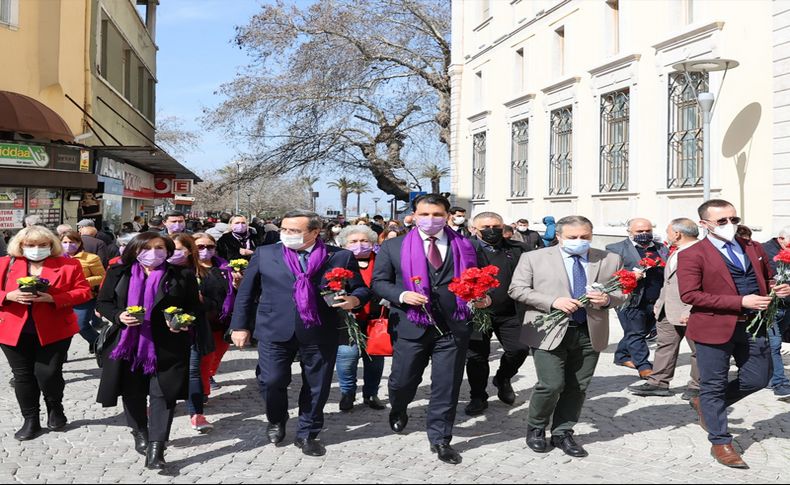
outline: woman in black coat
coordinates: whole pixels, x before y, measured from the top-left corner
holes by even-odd
[[[230,219],[229,224],[231,231],[221,236],[216,242],[218,255],[228,261],[236,259],[243,259],[250,260],[256,247],[256,243],[247,223],[246,217],[237,214]]]
[[[199,302],[198,283],[192,270],[165,263],[166,259],[173,255],[175,247],[173,241],[156,233],[149,232],[138,235],[127,245],[120,264],[110,268],[97,300],[97,309],[102,316],[114,324],[102,352],[103,366],[97,401],[105,407],[117,406],[118,397],[122,397],[127,422],[132,430],[136,450],[146,456],[146,468],[159,469],[164,467],[164,447],[168,439],[177,400],[187,398],[191,338],[189,330],[174,330],[166,323],[164,309],[174,306],[195,317],[196,333],[206,333],[199,327],[207,325]],[[128,306],[144,306],[147,313],[137,319],[126,311]],[[147,412],[147,400],[150,396],[150,418]]]

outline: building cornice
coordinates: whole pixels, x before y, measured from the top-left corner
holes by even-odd
[[[474,32],[478,32],[488,26],[491,22],[494,16],[490,16],[482,22],[478,26],[473,29]]]
[[[657,52],[667,50],[696,40],[700,38],[705,37],[717,31],[721,31],[726,23],[722,21],[718,21],[695,27],[689,30],[677,34],[670,38],[652,46]]]
[[[473,61],[486,53],[498,45],[506,41],[543,18],[560,9],[575,0],[560,0],[553,6],[547,10],[542,10],[536,13],[535,17],[524,23],[514,30],[509,34],[504,36],[497,42],[484,47],[478,52],[474,54],[468,54],[463,58],[468,62]],[[488,20],[473,30],[476,32],[484,27],[490,20],[489,18]],[[520,23],[524,20],[518,22]]]
[[[509,108],[513,108],[519,106],[535,99],[536,95],[533,93],[529,93],[520,96],[512,100],[503,103],[505,107]]]
[[[578,83],[582,79],[577,76],[573,76],[565,79],[540,90],[546,95],[550,95],[571,87]]]
[[[468,117],[468,121],[473,123],[479,121],[480,121],[491,115],[491,111],[489,110],[486,110],[479,112]]]
[[[602,65],[594,68],[588,71],[591,76],[595,77],[607,74],[610,72],[614,71],[631,64],[637,62],[641,59],[641,54],[630,54],[625,56],[619,57],[609,61]]]

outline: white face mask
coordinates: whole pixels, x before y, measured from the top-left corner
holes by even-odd
[[[297,250],[301,248],[304,244],[304,235],[300,234],[298,235],[281,235],[281,241],[284,246],[290,249]]]
[[[37,262],[45,259],[51,255],[51,247],[24,247],[23,249],[24,257],[28,260]]]
[[[713,234],[714,234],[724,240],[731,242],[734,240],[737,231],[737,227],[731,223],[729,223],[723,226],[716,226],[713,230]]]
[[[457,226],[459,226],[465,223],[466,222],[466,218],[462,216],[454,216],[453,219],[453,223]]]
[[[336,235],[340,233],[342,231],[342,227],[338,226],[336,226],[332,228],[331,232]]]
[[[527,232],[528,228],[527,226],[519,225],[518,227],[517,225],[517,230],[522,233]]]

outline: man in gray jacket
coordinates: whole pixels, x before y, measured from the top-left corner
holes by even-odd
[[[550,450],[545,435],[546,428],[551,421],[551,444],[573,457],[586,457],[588,452],[573,439],[573,429],[579,419],[586,395],[586,390],[593,376],[600,354],[609,344],[609,309],[624,302],[624,297],[620,291],[608,295],[602,292],[588,290],[595,283],[605,284],[622,266],[619,256],[592,248],[593,227],[589,219],[581,216],[567,216],[557,223],[558,246],[525,253],[521,258],[512,278],[509,294],[515,301],[526,305],[522,341],[532,348],[538,380],[529,402],[527,445],[536,453],[544,453]],[[535,320],[555,310],[559,310],[567,314],[567,318],[552,328],[536,327]],[[585,295],[590,299],[588,306],[583,305],[578,299]]]

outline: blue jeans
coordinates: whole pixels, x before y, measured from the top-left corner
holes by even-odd
[[[74,306],[73,309],[77,317],[80,335],[91,345],[95,343],[99,335],[92,325],[91,323],[96,317],[94,312],[96,304],[96,300],[94,299],[89,300],[89,301],[79,305]]]
[[[616,311],[625,335],[619,343],[615,355],[615,363],[620,364],[630,360],[639,371],[652,369],[652,365],[649,361],[650,351],[646,339],[656,321],[653,309],[654,305],[650,303],[644,303],[637,307],[629,307]]]
[[[196,346],[192,345],[190,353],[189,372],[189,383],[188,388],[189,396],[186,402],[189,414],[191,416],[204,413],[204,391],[202,385],[201,371],[200,367],[201,359]]]
[[[339,345],[338,350],[336,368],[339,384],[342,394],[356,395],[357,387],[358,365],[360,357],[358,346]],[[384,356],[366,356],[363,359],[363,397],[367,398],[377,396],[384,369]]]
[[[790,385],[790,381],[785,374],[784,366],[781,354],[782,336],[790,322],[790,313],[785,309],[779,309],[774,324],[768,332],[769,344],[770,344],[773,364],[773,372],[769,387],[777,387],[785,385]]]

